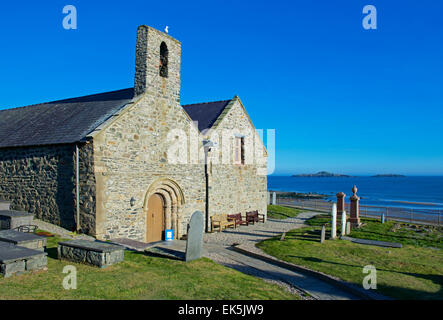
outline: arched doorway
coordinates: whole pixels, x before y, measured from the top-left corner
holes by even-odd
[[[156,193],[149,197],[147,207],[146,230],[146,242],[150,243],[151,242],[161,241],[163,237],[163,233],[165,229],[165,218],[164,201],[162,196]]]
[[[159,178],[151,184],[146,193],[144,205],[146,216],[146,222],[147,226],[145,238],[147,242],[160,241],[163,236],[163,231],[167,229],[173,229],[176,240],[181,238],[181,237],[186,231],[183,226],[184,223],[182,214],[182,210],[184,203],[184,196],[182,191],[178,184],[172,180],[167,178]],[[154,204],[156,203],[150,204],[151,199],[153,195],[157,195],[162,200],[163,210],[163,226],[162,233],[159,240],[152,240],[151,235],[149,235],[148,222],[150,212],[149,208],[156,205]],[[152,201],[158,201],[153,198]],[[156,238],[157,239],[159,238],[158,234]]]

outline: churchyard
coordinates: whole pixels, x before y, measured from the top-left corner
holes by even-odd
[[[283,240],[280,236],[260,242],[257,246],[265,252],[282,260],[336,277],[362,287],[363,278],[368,274],[363,273],[363,267],[370,265],[376,267],[377,283],[376,292],[397,299],[443,299],[443,247],[442,230],[436,227],[414,225],[389,221],[382,224],[380,220],[372,219],[361,219],[361,228],[352,228],[349,236],[354,238],[390,242],[397,244],[401,244],[401,248],[384,247],[372,245],[360,244],[345,240],[340,240],[341,230],[340,218],[337,219],[337,236],[335,240],[331,239],[331,215],[321,214],[305,222],[309,226],[287,232]],[[320,243],[321,230],[326,225],[325,242]]]
[[[303,210],[298,209],[294,208],[281,206],[277,205],[268,205],[267,212],[267,214],[268,218],[275,219],[285,219],[293,217],[296,217],[299,213],[303,211]]]
[[[125,251],[123,261],[105,268],[100,268],[81,263],[57,259],[57,242],[68,240],[57,237],[47,238],[48,265],[46,271],[31,272],[6,278],[0,277],[0,299],[138,299],[214,299],[219,300],[244,299],[248,300],[287,299],[297,299],[297,297],[285,291],[281,287],[217,264],[206,258],[202,258],[189,262],[174,260],[165,258],[148,256],[142,252],[130,251]],[[77,273],[77,288],[66,290],[63,286],[63,282],[68,273],[63,273],[64,268],[70,265],[75,266]]]

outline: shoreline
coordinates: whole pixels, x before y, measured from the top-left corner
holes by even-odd
[[[326,202],[334,201],[334,195],[329,195],[313,192],[304,192],[284,191],[268,190],[268,192],[275,192],[278,197],[288,200],[298,200],[302,199],[309,200],[322,200]],[[398,208],[402,208],[397,204],[410,205],[415,205],[424,207],[439,207],[443,206],[442,204],[430,202],[411,201],[405,200],[378,200],[379,202],[383,202],[383,204],[362,204],[360,201],[360,205],[371,207],[381,207]],[[366,200],[364,197],[360,197],[360,200]],[[441,210],[439,209],[429,208],[432,210]],[[427,209],[423,208],[421,209]]]

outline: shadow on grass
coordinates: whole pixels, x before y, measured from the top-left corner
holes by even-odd
[[[364,234],[370,234],[375,235],[376,239],[382,239],[380,238],[389,239],[401,239],[412,240],[415,242],[430,242],[435,241],[435,240],[431,238],[421,237],[410,237],[402,235],[390,234],[392,233],[387,234],[382,232],[377,232],[365,230],[358,230],[357,232],[364,236]],[[400,241],[402,240],[398,240],[396,241]],[[369,240],[369,235],[368,238]]]
[[[402,271],[384,269],[380,268],[376,268],[377,271],[382,271],[406,275],[430,281],[440,286],[440,290],[437,292],[432,294],[427,292],[400,287],[390,286],[383,285],[378,288],[383,288],[380,292],[385,292],[391,296],[399,298],[414,299],[443,299],[443,275],[427,274],[422,274],[406,272],[400,272]],[[355,268],[362,269],[362,265],[355,265],[329,261],[320,258],[310,257],[306,257],[290,255],[288,257],[301,259],[307,262],[318,263],[322,263],[338,265]]]
[[[300,240],[314,242],[320,242],[321,230],[309,230],[302,233],[295,233],[287,234],[286,239],[291,240]],[[326,239],[327,239],[331,236],[328,236],[329,232],[326,232]]]
[[[46,251],[48,255],[48,258],[57,259],[58,259],[58,255],[57,248],[51,247],[53,248],[46,248]]]

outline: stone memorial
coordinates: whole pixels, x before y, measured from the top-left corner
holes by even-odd
[[[351,225],[349,221],[347,221],[346,226],[346,235],[349,235],[351,232]]]
[[[336,203],[333,203],[332,208],[331,216],[332,214],[331,223],[331,239],[336,239],[336,234],[337,228],[336,230],[337,218],[337,207]]]
[[[320,243],[324,243],[326,234],[326,227],[327,226],[323,225],[321,231]]]
[[[47,264],[47,253],[37,250],[21,247],[10,243],[6,243],[2,242],[0,245],[0,272],[5,278],[11,276],[15,274],[20,274],[24,273],[28,271],[41,270],[46,268]]]
[[[346,231],[346,217],[347,219],[346,215],[346,211],[344,211],[342,212],[341,221],[341,235],[344,236]]]
[[[30,233],[25,233],[13,230],[4,230],[0,232],[0,242],[10,243],[18,246],[36,250],[44,251],[46,246],[46,238]]]
[[[345,200],[346,194],[342,192],[340,192],[336,194],[337,200],[337,216],[340,217],[345,210]]]
[[[102,268],[115,264],[124,260],[124,252],[125,248],[122,246],[99,241],[77,240],[70,240],[72,241],[58,242],[58,258],[75,262],[88,264]]]
[[[353,194],[350,199],[351,202],[350,207],[350,218],[351,226],[354,227],[359,227],[361,223],[360,224],[359,213],[359,202],[360,198],[356,194],[358,190],[356,186],[354,185],[352,190]]]
[[[276,192],[273,192],[272,195],[272,205],[276,205],[277,204],[276,197]]]
[[[187,262],[201,258],[202,254],[203,238],[203,234],[204,222],[203,213],[199,211],[195,211],[192,216],[188,225],[188,229],[187,238],[185,260]]]
[[[384,224],[385,222],[385,215],[386,214],[382,213],[381,218],[381,223]]]
[[[0,230],[3,230],[14,229],[23,225],[31,225],[33,221],[33,214],[31,213],[21,211],[7,210],[0,210]]]

